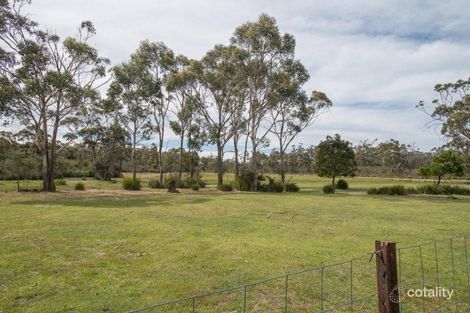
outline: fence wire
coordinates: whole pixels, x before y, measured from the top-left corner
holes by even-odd
[[[469,270],[468,237],[464,236],[430,242],[418,245],[407,247],[397,249],[398,273],[402,294],[400,295],[402,299],[400,303],[400,312],[470,312],[470,279]],[[428,290],[428,296],[413,297],[408,294],[409,289],[415,291],[419,289],[422,290]],[[443,296],[442,291],[444,288],[450,292],[453,291],[452,295],[448,294]],[[434,294],[440,296],[429,296],[430,289]]]
[[[255,282],[167,302],[152,305],[131,311],[129,313],[143,312],[234,313],[281,312],[285,313],[316,312],[322,313],[331,312],[358,312],[362,313],[377,312],[377,288],[375,256],[383,251],[374,251],[342,262],[331,264],[324,264],[311,268],[268,278]],[[397,249],[398,276],[400,295],[400,312],[470,312],[470,290],[469,259],[466,235],[462,238],[451,238]],[[442,298],[409,297],[406,292],[411,289],[416,289],[443,287],[455,291],[450,299]]]

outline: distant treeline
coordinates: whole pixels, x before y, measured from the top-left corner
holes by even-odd
[[[109,147],[105,146],[100,148],[82,144],[64,146],[60,151],[57,164],[57,178],[76,177],[92,177],[105,180],[121,176],[122,172],[132,172],[131,155],[132,150],[129,143],[124,140],[118,144],[114,143]],[[411,145],[405,145],[394,139],[385,142],[363,141],[354,147],[357,165],[357,175],[364,176],[407,177],[417,177],[419,169],[429,163],[437,152],[423,152]],[[0,179],[6,180],[19,179],[41,179],[41,155],[34,144],[29,142],[20,143],[13,135],[3,132],[0,136]],[[293,147],[291,151],[287,153],[285,159],[287,174],[315,174],[315,167],[316,151],[315,146],[307,146],[299,145]],[[217,156],[201,156],[196,152],[189,153],[184,150],[183,157],[182,171],[191,174],[206,172],[217,172]],[[137,148],[135,157],[137,166],[137,172],[159,172],[158,146]],[[259,153],[258,160],[261,173],[280,173],[280,153],[273,149],[270,153]],[[174,148],[162,153],[163,173],[177,173],[179,169],[178,162],[179,148]],[[224,160],[224,173],[235,173],[235,163],[233,158]],[[241,166],[247,165],[251,160],[240,155]]]

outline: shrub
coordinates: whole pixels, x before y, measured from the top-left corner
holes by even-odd
[[[234,181],[234,186],[237,190],[242,191],[250,191],[253,178],[255,177],[255,173],[247,166],[242,166],[240,170],[240,174],[238,178]]]
[[[258,183],[259,181],[258,187],[258,191],[267,192],[274,192],[279,193],[284,192],[285,187],[283,183],[275,181],[274,179],[269,176],[265,176],[261,175],[258,178]],[[266,179],[269,182],[265,183]]]
[[[282,182],[278,182],[276,181],[274,182],[269,184],[269,192],[273,192],[280,193],[284,192],[285,188],[285,186]]]
[[[380,195],[406,195],[408,194],[408,190],[402,185],[394,185],[392,186],[385,186],[377,188],[370,188],[367,193],[369,194]]]
[[[55,180],[54,182],[56,186],[66,186],[67,184],[67,182],[63,179],[57,179],[59,180]]]
[[[326,194],[333,194],[335,191],[334,187],[331,185],[325,185],[323,188],[323,193]]]
[[[339,179],[336,184],[336,188],[342,190],[346,190],[350,187],[349,186],[346,180],[342,179]]]
[[[199,186],[198,184],[193,184],[192,183],[191,188],[193,191],[198,191],[200,187]]]
[[[141,188],[141,182],[139,179],[135,179],[128,177],[129,178],[124,178],[122,184],[123,184],[123,188],[127,190],[140,190]]]
[[[85,190],[85,185],[83,183],[79,182],[77,182],[74,187],[75,191],[76,190],[82,191]]]
[[[148,183],[148,187],[152,188],[153,189],[159,189],[163,188],[163,184],[161,183],[159,179],[151,178],[153,179],[150,179]]]
[[[458,186],[440,185],[421,185],[416,188],[417,193],[427,194],[440,195],[449,195],[453,194],[462,195],[470,195],[470,189]]]
[[[232,184],[230,183],[223,183],[222,185],[218,186],[218,190],[226,192],[230,192],[234,189]]]
[[[166,187],[168,192],[173,193],[177,193],[178,191],[177,189],[179,181],[179,177],[177,176],[169,176],[165,178],[165,187]]]
[[[407,188],[406,190],[408,194],[415,194],[419,193],[416,188],[412,187]]]
[[[286,184],[285,185],[285,191],[288,192],[299,192],[300,189],[296,183],[288,183]]]
[[[464,187],[456,186],[452,186],[454,187],[448,186],[451,187],[452,194],[461,195],[470,195],[470,189]]]
[[[201,176],[198,172],[196,175],[191,178],[192,177],[189,177],[186,179],[188,186],[192,188],[193,185],[197,185],[201,188],[205,188],[207,184],[204,180],[202,180]],[[185,188],[183,187],[181,186],[181,188]]]

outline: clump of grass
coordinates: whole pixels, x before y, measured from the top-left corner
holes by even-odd
[[[289,183],[285,184],[285,191],[288,192],[299,192],[300,190],[299,186],[295,183]]]
[[[331,185],[325,185],[322,189],[324,194],[333,194],[335,191],[334,187]]]
[[[440,195],[449,195],[453,194],[462,195],[470,195],[470,189],[463,187],[458,186],[442,185],[423,185],[417,187],[416,190],[417,193],[427,194]]]
[[[409,191],[402,185],[395,185],[391,186],[385,186],[377,188],[376,187],[372,188],[370,188],[367,192],[368,194],[377,195],[408,195]]]
[[[122,184],[124,189],[129,190],[140,190],[141,188],[141,182],[139,179],[135,179],[128,177],[129,178],[124,178]]]
[[[155,178],[151,179],[150,179],[148,183],[148,187],[149,187],[153,189],[159,189],[164,188],[164,186],[160,181],[159,179],[153,179]]]
[[[85,186],[84,183],[80,182],[77,182],[74,187],[75,190],[79,191],[83,191],[85,190]]]
[[[54,181],[55,185],[58,186],[66,186],[67,184],[67,182],[63,179],[58,179]]]
[[[226,192],[230,192],[234,190],[233,184],[229,183],[223,183],[222,185],[218,186],[218,190]]]

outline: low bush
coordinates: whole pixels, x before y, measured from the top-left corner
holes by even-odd
[[[234,189],[232,184],[230,183],[223,183],[222,185],[218,186],[218,190],[226,192],[230,192]]]
[[[349,186],[346,180],[342,179],[339,179],[336,184],[336,188],[342,190],[346,190],[350,187]]]
[[[177,176],[169,176],[165,178],[165,187],[166,187],[168,192],[172,193],[176,193],[179,191],[177,190],[179,183],[179,177]]]
[[[193,184],[192,183],[191,188],[193,191],[198,191],[200,188],[201,187],[197,184]]]
[[[422,185],[417,187],[416,189],[417,193],[425,194],[442,195],[449,195],[453,194],[460,195],[470,195],[470,189],[458,186],[442,185],[431,185],[427,184],[429,185]]]
[[[323,193],[326,194],[333,194],[335,191],[334,187],[331,185],[325,185],[322,190],[323,190]]]
[[[67,182],[63,179],[58,179],[54,181],[55,185],[58,186],[66,186],[67,184]]]
[[[299,192],[300,189],[296,183],[288,183],[286,184],[285,185],[285,191],[288,192]]]
[[[386,186],[375,188],[370,188],[367,192],[368,194],[377,195],[406,195],[409,193],[407,189],[402,185],[394,185],[392,186]]]
[[[270,176],[266,176],[260,175],[258,178],[258,183],[259,181],[258,187],[258,191],[265,192],[269,192],[280,193],[284,192],[285,189],[285,185],[281,182],[276,181],[272,178]]]
[[[124,178],[122,184],[124,189],[129,190],[140,190],[141,188],[141,182],[139,179],[135,179],[128,177],[129,178]]]
[[[81,191],[85,190],[85,186],[84,183],[78,182],[77,182],[74,187],[75,190]]]
[[[205,188],[207,184],[203,179],[202,181],[201,175],[198,173],[192,177],[188,177],[186,180],[188,187],[191,187],[191,189],[193,185],[197,185],[201,188]],[[187,185],[183,183],[183,184],[179,187],[184,188],[183,185]]]
[[[159,189],[164,188],[163,184],[161,183],[159,179],[153,178],[148,181],[148,187],[149,187],[153,189]]]
[[[250,191],[251,189],[252,182],[255,176],[255,173],[247,166],[242,166],[240,170],[240,173],[238,178],[236,178],[233,184],[236,189],[240,191]]]

